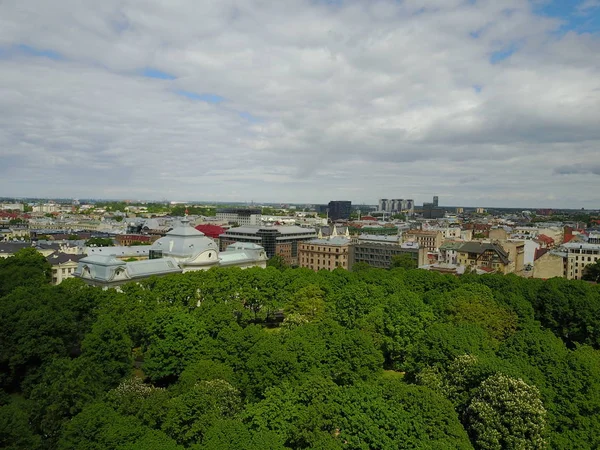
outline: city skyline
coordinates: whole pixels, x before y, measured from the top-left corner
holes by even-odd
[[[600,115],[600,4],[596,1],[427,1],[423,2],[301,1],[267,4],[259,2],[147,2],[142,5],[131,1],[75,2],[64,0],[51,3],[34,1],[0,4],[0,196],[143,198],[202,199],[206,201],[325,204],[332,200],[351,200],[353,204],[376,204],[379,198],[413,198],[418,206],[439,194],[440,205],[498,207],[595,209],[599,207],[600,135],[596,120]]]

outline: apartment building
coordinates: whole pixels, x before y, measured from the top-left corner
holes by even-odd
[[[351,239],[344,236],[336,236],[329,238],[320,238],[314,239],[304,242],[298,244],[299,253],[298,258],[298,263],[300,267],[305,267],[315,271],[323,269],[330,270],[340,267],[348,270],[350,267],[350,255]]]
[[[501,273],[508,273],[510,261],[507,252],[501,246],[497,244],[478,242],[465,242],[457,251],[457,264],[469,267],[480,268],[484,268],[490,271],[497,271]]]
[[[600,257],[600,244],[574,242],[570,242],[563,245],[562,249],[566,251],[567,260],[566,275],[567,279],[581,280],[584,268],[590,264],[594,264]]]
[[[444,240],[444,233],[440,231],[431,231],[415,230],[411,230],[403,233],[403,242],[416,242],[419,246],[419,247],[432,252],[436,252],[442,244]]]

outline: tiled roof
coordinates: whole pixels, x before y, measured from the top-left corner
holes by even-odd
[[[479,254],[480,255],[487,251],[491,250],[496,252],[504,264],[506,264],[509,262],[508,255],[504,249],[497,244],[477,242],[466,242],[461,245],[459,251],[464,252]]]
[[[85,255],[81,255],[71,254],[59,252],[55,252],[47,257],[46,258],[48,262],[52,265],[57,265],[64,264],[70,262],[77,262],[85,257]]]
[[[537,236],[537,239],[548,245],[552,244],[554,243],[554,239],[544,234],[541,234]]]
[[[534,261],[539,259],[539,258],[551,250],[547,248],[539,248],[535,250],[534,259]]]

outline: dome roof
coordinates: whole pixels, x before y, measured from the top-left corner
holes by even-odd
[[[164,256],[170,256],[180,258],[190,259],[207,250],[213,250],[218,251],[218,247],[214,241],[206,236],[201,232],[189,226],[189,220],[185,219],[181,221],[181,225],[168,232],[165,236],[152,243],[151,250],[161,250]]]

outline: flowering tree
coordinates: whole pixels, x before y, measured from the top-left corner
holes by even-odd
[[[477,390],[465,413],[467,429],[476,448],[495,450],[526,449],[543,449],[548,447],[545,438],[546,430],[546,411],[542,403],[538,389],[520,380],[501,374],[496,374],[485,380]]]

